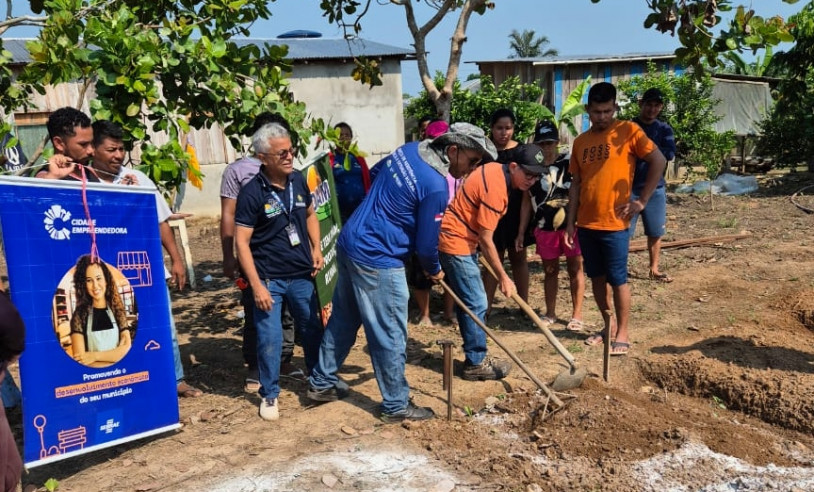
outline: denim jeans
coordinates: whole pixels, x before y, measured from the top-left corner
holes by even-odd
[[[0,396],[2,396],[2,403],[5,408],[11,408],[15,407],[21,403],[21,393],[12,376],[6,367],[4,370],[4,377],[0,386]]]
[[[167,289],[167,298],[171,331],[171,336],[173,355],[174,368],[176,380],[176,384],[180,384],[184,379],[184,372],[180,353],[176,327],[172,311],[171,298],[169,287]]]
[[[262,398],[277,398],[280,392],[279,381],[283,339],[282,326],[282,308],[284,298],[295,321],[296,329],[300,331],[307,371],[310,373],[317,361],[322,333],[321,321],[319,317],[320,309],[313,281],[309,278],[267,279],[264,282],[274,302],[271,311],[264,311],[254,307],[254,319],[257,332],[257,360],[261,386],[259,393]]]
[[[478,255],[451,255],[439,251],[439,259],[446,276],[446,280],[454,292],[463,302],[482,322],[487,310],[487,300],[478,263]],[[462,310],[456,306],[456,314],[464,344],[463,347],[467,364],[479,365],[487,355],[487,341],[485,332]]]
[[[242,347],[242,352],[244,360],[249,370],[257,370],[257,334],[254,322],[254,299],[252,287],[247,287],[241,291],[241,304],[244,310],[244,319]],[[290,363],[293,355],[296,338],[295,335],[295,324],[285,301],[283,303],[282,326],[283,335],[282,352],[282,363]]]
[[[383,401],[381,408],[383,413],[396,413],[407,408],[409,396],[409,387],[405,377],[408,306],[409,295],[404,268],[386,268],[378,269],[360,265],[352,261],[340,248],[337,252],[338,278],[332,301],[333,310],[320,346],[319,362],[311,374],[310,385],[318,389],[326,389],[337,385],[338,381],[336,374],[344,362],[357,337],[358,328],[361,324],[364,328],[372,364]]]

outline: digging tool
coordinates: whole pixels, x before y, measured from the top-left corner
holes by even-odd
[[[604,318],[606,319],[603,340],[603,378],[606,383],[609,382],[611,342],[612,338],[611,329],[614,323],[613,321],[614,313],[612,310],[606,310]]]
[[[554,411],[563,407],[564,403],[541,381],[530,370],[519,358],[513,351],[503,344],[501,340],[497,338],[493,331],[484,324],[463,302],[446,283],[442,278],[439,283],[444,289],[453,299],[459,308],[463,310],[512,360],[547,396],[556,407]]]
[[[447,391],[447,419],[448,421],[452,419],[452,380],[453,373],[452,352],[453,342],[449,340],[439,340],[435,343],[443,347],[443,389]]]
[[[564,347],[550,330],[529,305],[514,291],[511,297],[533,322],[543,333],[547,339],[555,349],[565,360],[569,365],[569,370],[561,372],[556,376],[552,384],[552,388],[556,391],[562,391],[575,388],[581,386],[588,374],[584,368],[577,368],[575,360],[571,353]],[[499,280],[495,272],[485,259],[481,257],[480,262],[495,279]]]

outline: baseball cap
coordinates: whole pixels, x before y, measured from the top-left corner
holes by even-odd
[[[538,146],[531,144],[521,144],[514,149],[513,156],[513,160],[527,172],[535,174],[541,174],[545,171],[543,165],[544,157],[542,150]]]
[[[432,141],[433,145],[445,146],[446,145],[457,145],[463,148],[476,150],[481,153],[485,159],[493,160],[497,159],[497,151],[493,143],[486,136],[485,132],[480,128],[472,124],[463,122],[452,123],[447,132],[439,136]]]
[[[652,88],[645,91],[642,97],[641,101],[644,102],[651,101],[655,101],[663,103],[663,95],[660,89],[656,88]]]
[[[541,120],[536,126],[534,133],[534,138],[533,142],[536,143],[552,141],[559,141],[559,136],[556,124],[548,120]]]

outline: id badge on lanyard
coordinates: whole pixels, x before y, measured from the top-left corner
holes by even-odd
[[[293,207],[294,206],[293,199],[293,185],[290,185],[289,190],[289,207],[287,210],[276,192],[272,191],[271,193],[277,202],[279,203],[289,222],[285,229],[289,239],[290,245],[294,247],[301,245],[301,241],[295,225],[292,221]]]

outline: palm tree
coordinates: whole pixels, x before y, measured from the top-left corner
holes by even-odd
[[[546,36],[541,36],[537,37],[534,30],[525,30],[521,33],[513,29],[509,36],[510,42],[510,49],[514,51],[508,58],[536,58],[553,56],[557,56],[559,53],[557,49],[544,49],[550,42]]]

